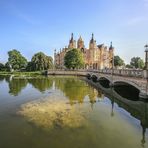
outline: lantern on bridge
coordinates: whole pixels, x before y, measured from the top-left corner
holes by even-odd
[[[147,71],[148,69],[148,44],[147,44],[143,47],[145,47],[145,67]]]

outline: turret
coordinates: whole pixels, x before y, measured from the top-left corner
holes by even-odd
[[[114,47],[112,45],[112,41],[110,44],[109,50],[114,50]]]
[[[76,42],[73,37],[73,32],[71,35],[71,39],[70,39],[68,48],[71,49],[76,48]]]
[[[56,48],[54,51],[54,57],[56,54]]]
[[[80,37],[77,42],[77,48],[80,49],[84,48],[84,42],[81,36]]]
[[[92,37],[89,44],[89,49],[93,49],[96,48],[96,40],[94,40],[94,34],[92,32]]]

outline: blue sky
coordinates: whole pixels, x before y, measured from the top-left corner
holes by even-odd
[[[12,49],[18,49],[29,61],[36,52],[42,51],[48,55],[53,55],[54,48],[59,49],[67,45],[72,31],[76,40],[81,34],[85,42],[85,46],[87,47],[93,31],[98,44],[104,43],[109,47],[111,40],[115,49],[115,53],[122,57],[128,63],[133,56],[139,56],[144,58],[144,46],[148,41],[148,0],[0,0],[0,62],[6,62],[8,57],[7,52]]]

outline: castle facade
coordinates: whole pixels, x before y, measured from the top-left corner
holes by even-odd
[[[111,69],[113,64],[112,63],[113,58],[114,54],[114,47],[112,45],[112,41],[109,48],[103,44],[97,45],[95,38],[94,40],[94,35],[93,33],[91,39],[89,43],[89,48],[85,48],[84,42],[81,36],[79,37],[78,41],[74,40],[73,34],[72,32],[71,39],[69,41],[69,45],[58,52],[57,53],[55,49],[54,58],[54,63],[57,69],[58,68],[63,69],[65,68],[64,63],[64,57],[67,51],[68,51],[75,48],[80,51],[82,52],[84,60],[85,65],[84,68],[87,69],[102,69],[107,68]]]

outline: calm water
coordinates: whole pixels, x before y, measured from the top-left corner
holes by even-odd
[[[102,91],[94,88],[84,81],[79,78],[75,77],[50,77],[46,78],[44,77],[23,79],[21,78],[4,77],[0,77],[0,148],[141,148],[143,147],[148,148],[148,104],[143,102],[137,101],[132,101],[128,99],[123,98],[117,93],[112,90],[109,94],[108,89]],[[44,100],[44,99],[48,100],[53,99],[58,101],[63,99],[66,103],[79,111],[83,112],[85,119],[86,125],[78,127],[72,127],[68,126],[60,127],[55,126],[50,129],[45,129],[49,127],[44,127],[44,128],[28,118],[17,113],[21,108],[22,105],[36,100]],[[47,118],[44,120],[48,120]]]

